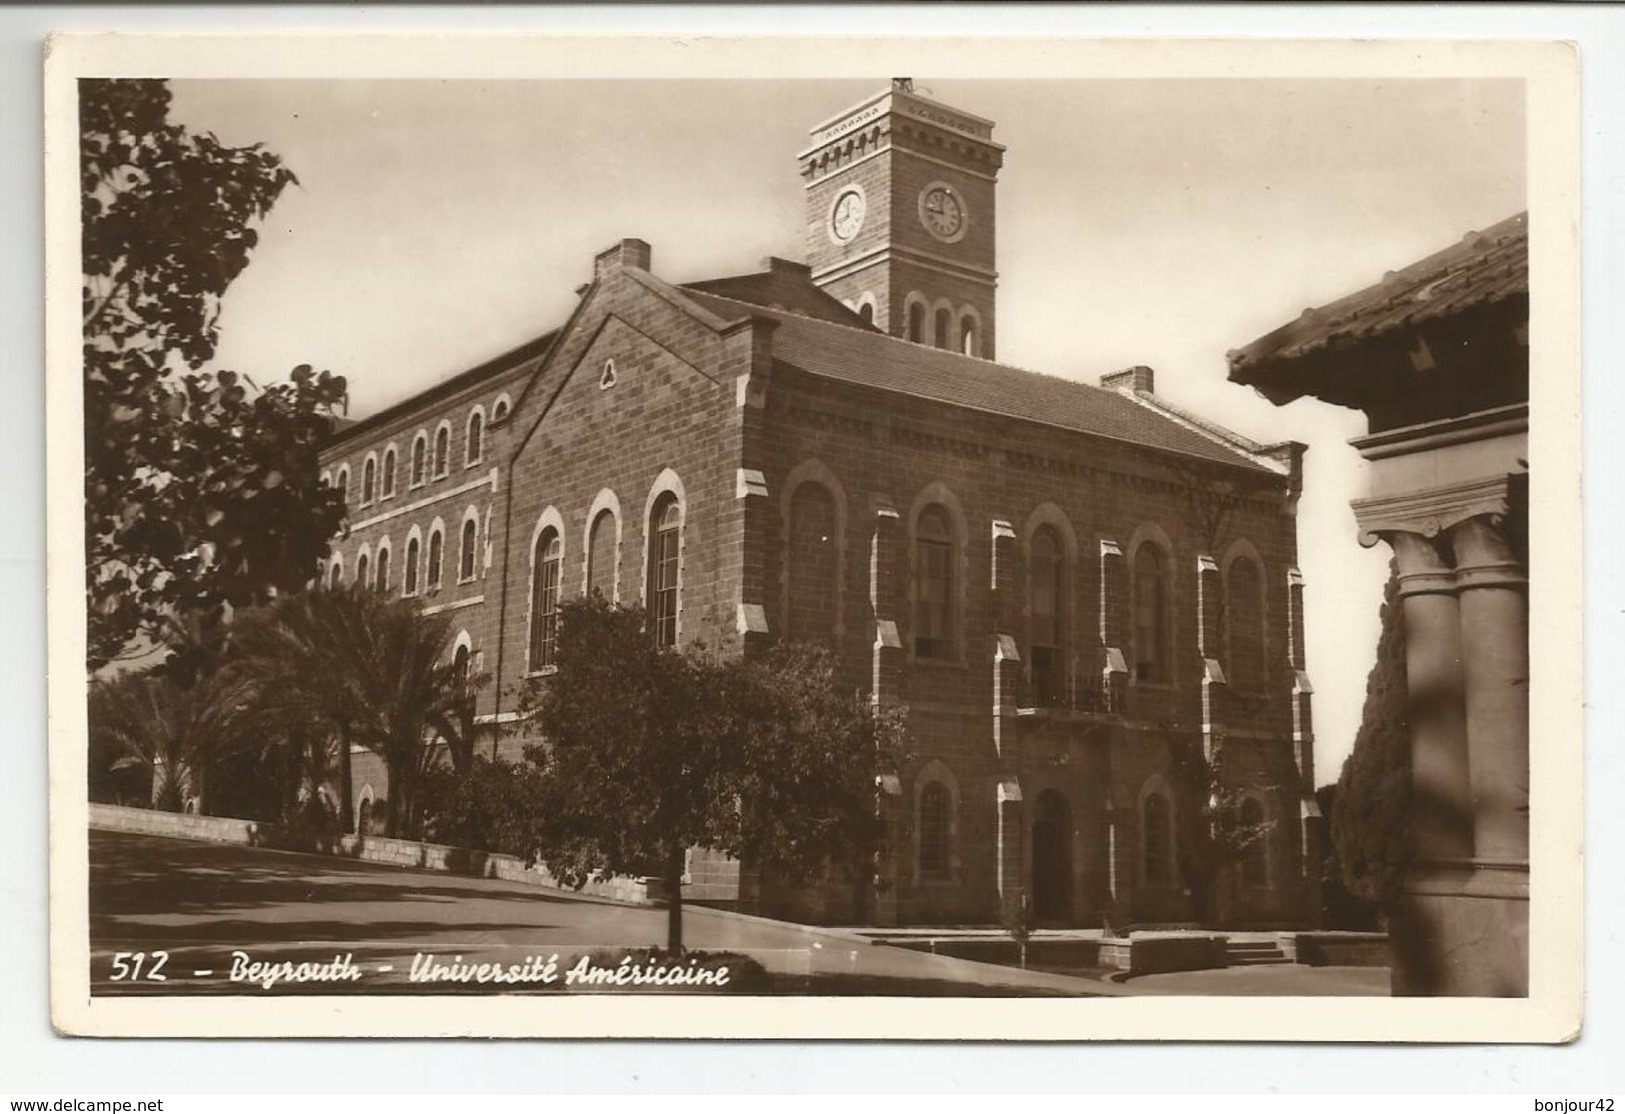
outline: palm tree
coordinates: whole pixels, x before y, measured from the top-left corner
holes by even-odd
[[[140,768],[152,779],[152,804],[167,811],[183,811],[189,796],[200,813],[208,811],[210,775],[221,762],[255,743],[248,712],[254,701],[254,680],[239,670],[227,669],[199,675],[186,687],[160,672],[129,673],[92,682],[88,710],[93,754],[115,755],[112,770]]]
[[[415,830],[419,814],[418,785],[440,752],[426,744],[439,737],[460,769],[471,749],[465,712],[470,684],[454,663],[446,660],[451,625],[443,616],[424,616],[412,601],[391,599],[360,586],[283,596],[266,608],[241,617],[233,636],[244,663],[260,677],[266,714],[294,727],[322,722],[339,741],[342,814],[345,830],[351,829],[349,751],[352,741],[378,754],[388,773],[386,835]]]

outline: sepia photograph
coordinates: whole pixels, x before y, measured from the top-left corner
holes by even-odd
[[[824,62],[825,41],[538,41],[135,39],[57,38],[48,65],[53,1013],[61,1031],[104,1035],[470,1035],[1572,1040],[1580,1023],[1577,167],[1574,54],[1555,44],[1126,44],[931,41]]]

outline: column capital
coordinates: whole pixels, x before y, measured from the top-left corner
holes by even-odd
[[[1395,495],[1354,500],[1351,504],[1355,513],[1361,545],[1369,548],[1389,535],[1412,534],[1431,540],[1446,534],[1465,520],[1486,516],[1499,519],[1509,514],[1512,503],[1511,476],[1499,474],[1462,483],[1416,490]]]

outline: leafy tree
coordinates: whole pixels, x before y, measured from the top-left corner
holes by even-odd
[[[194,611],[216,618],[228,607],[262,602],[275,590],[293,590],[311,578],[343,516],[341,496],[320,486],[317,452],[346,396],[344,379],[300,365],[285,382],[262,387],[233,371],[202,372],[217,348],[221,296],[246,265],[258,238],[254,227],[295,176],[261,145],[233,148],[168,121],[170,93],[163,80],[83,79],[80,86],[87,603],[89,618],[87,666],[93,671],[115,658],[140,634],[151,638],[166,613]]]
[[[1392,566],[1381,609],[1381,626],[1376,659],[1368,678],[1362,721],[1351,752],[1340,773],[1332,822],[1333,847],[1342,865],[1343,880],[1351,894],[1387,909],[1398,899],[1409,856],[1411,778],[1403,605],[1398,596],[1398,577]]]
[[[668,948],[682,948],[681,883],[687,850],[699,846],[750,859],[783,877],[806,877],[832,865],[867,862],[875,843],[875,777],[886,769],[900,728],[889,716],[875,716],[857,693],[842,694],[834,661],[825,651],[799,646],[780,647],[756,660],[708,654],[705,648],[662,649],[649,637],[641,610],[613,607],[597,596],[561,606],[556,674],[535,684],[525,697],[547,742],[526,752],[542,770],[537,851],[554,876],[579,887],[596,874],[652,874],[661,878],[668,901]],[[861,885],[873,875],[860,869]]]
[[[1233,773],[1227,749],[1220,745],[1209,758],[1199,742],[1180,740],[1172,743],[1171,768],[1179,817],[1177,854],[1181,875],[1189,886],[1198,917],[1204,923],[1222,923],[1226,917],[1224,886],[1233,879],[1235,869],[1259,843],[1267,839],[1274,826],[1274,821],[1250,822],[1243,820],[1244,780]],[[1252,783],[1252,790],[1268,792],[1272,787]]]
[[[439,843],[527,858],[534,858],[538,844],[537,806],[541,797],[540,770],[532,763],[476,756],[465,771],[448,765],[431,768],[422,789],[424,838]]]

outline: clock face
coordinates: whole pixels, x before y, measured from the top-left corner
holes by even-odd
[[[855,190],[848,190],[838,197],[831,212],[830,221],[831,232],[835,239],[841,242],[850,241],[862,227],[866,211],[866,203],[862,194]]]
[[[919,208],[922,223],[933,236],[945,241],[958,240],[965,230],[966,212],[963,201],[957,191],[944,183],[933,183],[921,193]]]

